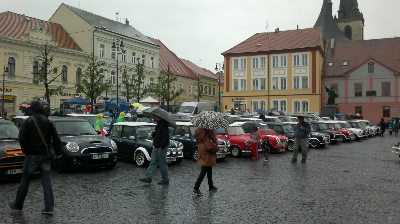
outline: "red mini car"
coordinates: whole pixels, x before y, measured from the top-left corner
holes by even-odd
[[[266,137],[267,135],[272,146],[272,148],[270,152],[285,152],[288,146],[287,142],[288,144],[287,138],[286,136],[278,135],[274,130],[270,129],[262,129],[258,130],[258,132],[260,135],[260,139],[263,143],[265,135]],[[250,136],[250,133],[247,133],[247,136]]]
[[[221,139],[228,140],[231,142],[231,148],[230,146],[229,151],[233,157],[238,157],[242,155],[251,155],[250,147],[251,143],[251,139],[246,134],[243,129],[239,126],[231,126],[227,128],[219,128],[214,130],[214,132],[217,138]]]

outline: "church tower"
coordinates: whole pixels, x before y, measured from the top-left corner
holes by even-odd
[[[338,19],[335,15],[335,20],[339,28],[345,35],[345,36],[351,40],[364,40],[364,20],[363,15],[358,8],[358,4],[357,0],[340,0],[340,4],[338,12]]]

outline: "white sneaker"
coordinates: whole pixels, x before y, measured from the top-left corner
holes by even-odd
[[[268,162],[268,159],[265,159],[265,162]]]

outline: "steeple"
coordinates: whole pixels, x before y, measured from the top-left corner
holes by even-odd
[[[361,15],[362,20],[363,20],[362,16],[362,12],[361,14],[358,7],[358,1],[356,0],[340,0],[340,4],[338,12],[338,18],[339,20],[348,19],[353,19],[359,20]]]
[[[317,21],[316,22],[314,26],[315,27],[321,27],[322,29],[322,34],[325,41],[325,42],[329,42],[333,36],[336,42],[337,41],[349,41],[349,40],[343,33],[336,24],[336,23],[332,17],[332,4],[331,0],[323,0],[323,3],[321,11]]]
[[[338,12],[338,17],[335,21],[342,32],[351,40],[363,40],[363,32],[364,20],[363,15],[359,10],[358,5],[358,1],[356,0],[340,0],[340,4]]]

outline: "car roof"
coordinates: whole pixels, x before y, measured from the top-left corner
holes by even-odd
[[[55,122],[61,121],[65,121],[72,122],[70,121],[79,122],[89,122],[86,120],[81,118],[75,117],[77,118],[73,117],[64,117],[53,116],[49,117],[49,120]]]
[[[294,124],[298,124],[298,122],[281,122],[285,124],[289,124],[293,125]]]
[[[112,124],[115,126],[134,126],[132,127],[141,126],[153,126],[157,125],[155,123],[141,122],[120,122]]]
[[[7,120],[1,119],[0,120],[0,124],[14,124],[12,122]]]
[[[194,125],[190,122],[176,122],[176,125],[185,126],[192,126]]]
[[[67,116],[76,117],[97,117],[97,115],[95,114],[67,114]]]
[[[12,118],[14,119],[26,119],[30,116],[16,116],[14,117]]]

